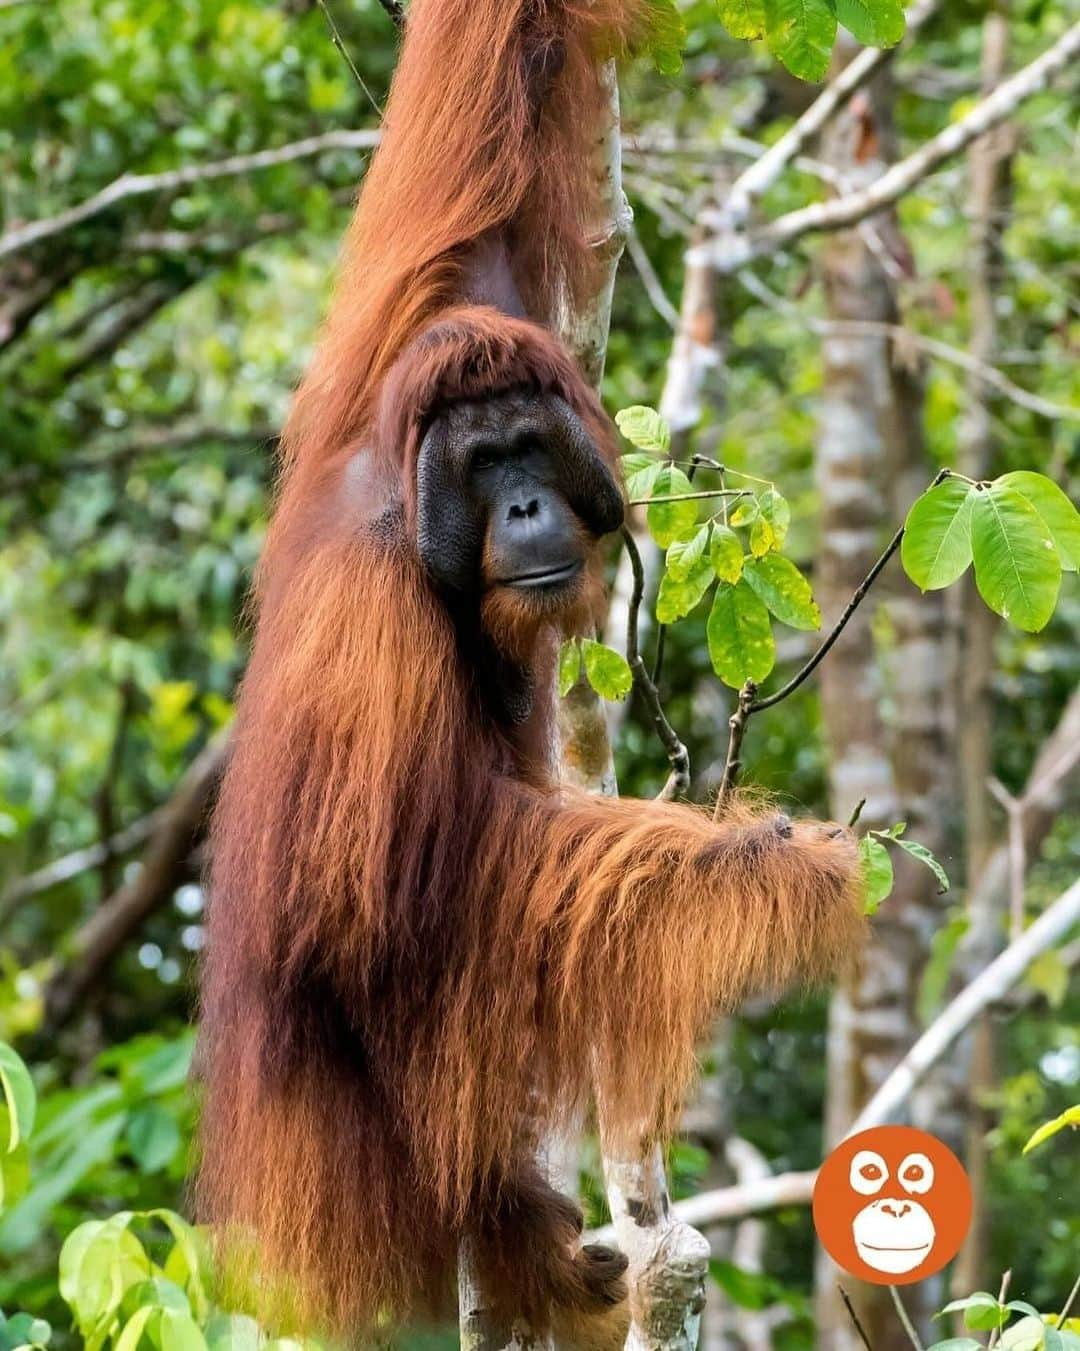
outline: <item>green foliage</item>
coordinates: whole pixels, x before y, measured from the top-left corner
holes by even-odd
[[[1080,1351],[1080,1320],[1071,1320],[1063,1327],[1056,1315],[1042,1314],[1029,1302],[1015,1299],[1004,1303],[988,1291],[975,1291],[971,1295],[950,1301],[935,1317],[939,1319],[959,1313],[969,1330],[991,1333],[991,1342],[1007,1351]],[[972,1337],[952,1337],[932,1344],[928,1351],[982,1351],[983,1343]],[[1015,1323],[1010,1321],[1017,1315],[1021,1315]]]
[[[938,884],[939,894],[947,893],[950,883],[945,870],[930,850],[920,843],[903,838],[906,828],[905,823],[897,823],[886,830],[871,830],[859,840],[859,851],[864,887],[864,912],[873,915],[881,904],[892,892],[894,884],[894,871],[887,844],[899,848],[930,870]]]
[[[973,560],[979,593],[990,608],[1026,632],[1037,632],[1046,626],[1057,606],[1062,570],[1075,570],[1080,546],[1080,514],[1054,481],[1029,470],[1004,475],[992,482],[975,483],[953,474],[929,489],[913,504],[906,521],[900,555],[907,575],[924,591],[944,587],[960,578]]]
[[[586,677],[593,689],[605,699],[618,700],[625,698],[632,688],[632,675],[625,657],[620,653],[600,642],[584,638],[581,642]]]
[[[708,650],[714,671],[727,684],[735,688],[741,687],[746,681],[761,682],[770,674],[775,661],[775,647],[768,610],[744,579],[733,584],[722,582],[717,586],[707,625]]]
[[[766,41],[771,53],[799,78],[810,81],[821,81],[827,72],[837,31],[837,15],[833,0],[764,0],[766,23]]]
[[[7,1143],[6,1153],[13,1153],[29,1135],[33,1127],[36,1108],[36,1095],[32,1078],[24,1062],[10,1046],[0,1042],[0,1086],[3,1092],[3,1104],[6,1110]]]

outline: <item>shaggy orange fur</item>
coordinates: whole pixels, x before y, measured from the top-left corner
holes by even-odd
[[[492,717],[483,692],[490,649],[471,646],[421,566],[414,537],[416,459],[428,420],[445,402],[523,387],[570,405],[609,464],[615,453],[611,428],[567,356],[539,324],[468,303],[468,250],[497,231],[531,315],[548,320],[560,287],[578,285],[586,271],[588,111],[597,107],[595,56],[631,42],[641,6],[634,0],[414,0],[381,146],[357,211],[328,331],[289,420],[282,491],[260,575],[258,631],[213,834],[209,947],[204,977],[202,1059],[207,1085],[198,1198],[269,1317],[354,1332],[447,1306],[462,1237],[474,1241],[483,1280],[500,1309],[544,1327],[558,1309],[593,1314],[623,1297],[619,1255],[579,1246],[580,1212],[541,1178],[533,1161],[540,1132],[575,1117],[594,1088],[606,1126],[624,1146],[669,1130],[694,1067],[694,1045],[713,1013],[757,992],[831,973],[858,940],[855,849],[848,835],[735,805],[721,824],[693,807],[588,798],[550,783],[544,763],[551,737],[550,679],[557,630],[581,626],[593,606],[598,551],[577,590],[541,622],[496,588],[475,599],[481,640],[525,668],[534,696],[530,718],[518,726]]]

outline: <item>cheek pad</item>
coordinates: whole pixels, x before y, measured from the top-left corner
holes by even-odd
[[[418,554],[425,569],[439,586],[461,593],[479,592],[486,512],[468,494],[457,473],[445,424],[435,423],[425,437],[418,454],[416,493],[416,541]]]

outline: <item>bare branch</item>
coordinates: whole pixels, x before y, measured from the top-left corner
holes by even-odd
[[[722,214],[737,223],[747,218],[753,202],[772,186],[782,172],[820,132],[840,108],[892,58],[896,49],[867,48],[847,64],[789,129],[734,182],[721,210]],[[937,10],[940,0],[921,0],[908,11],[906,28],[909,38]]]
[[[109,857],[117,858],[134,850],[150,837],[159,821],[159,812],[152,812],[116,832],[108,839],[73,851],[10,883],[0,897],[0,926],[7,923],[16,909],[25,901],[101,865]]]
[[[196,757],[169,803],[161,809],[140,871],[107,899],[75,935],[72,957],[58,966],[45,991],[47,1025],[54,1030],[69,1020],[83,998],[98,981],[122,947],[156,909],[166,903],[186,873],[190,856],[204,825],[209,806],[226,759],[228,740],[222,739],[211,743]]]
[[[630,558],[633,576],[633,589],[628,609],[626,644],[628,661],[634,678],[635,686],[645,703],[659,738],[668,756],[671,769],[667,782],[658,797],[663,800],[670,800],[687,791],[690,785],[689,753],[668,721],[661,704],[657,688],[648,671],[639,651],[638,630],[638,619],[644,591],[645,573],[637,544],[631,531],[623,526],[623,539]]]
[[[1080,21],[1069,28],[1053,46],[986,97],[969,112],[877,178],[866,190],[790,212],[751,234],[732,231],[730,220],[721,212],[705,213],[705,222],[718,231],[717,236],[687,251],[687,265],[703,260],[723,275],[729,275],[757,258],[768,256],[810,233],[832,231],[850,227],[893,204],[937,168],[1015,112],[1021,103],[1038,93],[1080,53]]]
[[[125,174],[91,197],[56,215],[12,228],[0,235],[0,259],[17,254],[45,240],[58,236],[107,212],[119,204],[143,196],[175,191],[205,182],[242,175],[319,155],[328,151],[352,149],[371,150],[378,144],[378,130],[346,130],[342,129],[303,139],[274,148],[150,174]]]
[[[679,314],[665,293],[662,283],[636,230],[631,226],[626,239],[626,247],[638,273],[646,293],[655,310],[673,331],[677,331],[679,324]]]
[[[774,291],[749,270],[740,270],[737,280],[754,296],[768,306],[795,317],[810,330],[823,336],[877,336],[894,339],[899,347],[916,349],[963,370],[984,384],[993,388],[1020,407],[1051,420],[1080,421],[1080,408],[1050,401],[1019,386],[997,367],[962,349],[920,333],[904,325],[872,320],[830,320],[804,314],[799,307]]]

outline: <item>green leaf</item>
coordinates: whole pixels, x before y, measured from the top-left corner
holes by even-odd
[[[776,539],[771,525],[760,513],[751,526],[749,541],[751,555],[758,560],[763,557],[776,546]]]
[[[983,1344],[972,1338],[964,1337],[956,1337],[943,1340],[932,1344],[926,1351],[984,1351]]]
[[[136,1310],[124,1326],[115,1343],[114,1351],[135,1351],[144,1333],[148,1332],[148,1325],[151,1319],[159,1316],[160,1310],[152,1305],[147,1305]]]
[[[757,496],[758,507],[762,518],[767,521],[772,530],[775,548],[782,548],[787,537],[791,516],[790,508],[785,498],[774,488],[770,487]]]
[[[630,692],[633,683],[631,670],[624,656],[613,649],[595,640],[583,639],[581,643],[587,679],[594,690],[604,698],[611,700],[620,700]]]
[[[710,545],[710,555],[714,570],[719,580],[734,584],[739,580],[743,570],[743,550],[740,540],[730,528],[716,522],[713,527]]]
[[[687,540],[697,529],[699,501],[686,499],[674,501],[652,501],[647,508],[647,522],[649,530],[658,545],[665,550],[677,540]],[[681,470],[673,466],[664,467],[655,489],[657,497],[685,494],[693,491],[691,482]]]
[[[790,560],[778,554],[769,554],[762,558],[748,560],[744,570],[745,580],[779,621],[797,630],[817,630],[821,624],[821,612],[814,600],[809,582]]]
[[[1061,565],[1053,539],[1042,518],[1031,504],[1014,489],[998,484],[990,484],[977,493],[972,522],[972,543],[976,581],[980,594],[991,609],[1024,631],[1036,632],[1046,625],[1055,607],[1061,580]]]
[[[181,1144],[181,1134],[175,1118],[161,1106],[153,1103],[133,1111],[129,1118],[126,1131],[126,1141],[133,1158],[145,1172],[157,1172],[173,1160]]]
[[[646,21],[648,33],[646,44],[658,71],[665,75],[677,75],[682,67],[682,53],[686,39],[686,29],[681,15],[673,0],[649,0]]]
[[[934,1317],[941,1317],[953,1312],[963,1312],[965,1326],[974,1330],[987,1330],[999,1328],[1007,1318],[1006,1310],[991,1293],[984,1291],[975,1291],[971,1295],[950,1302]]]
[[[738,499],[730,517],[730,525],[737,527],[742,527],[750,524],[760,517],[760,508],[756,498],[749,496]]]
[[[650,497],[665,466],[665,460],[655,458],[643,453],[631,453],[621,457],[626,483],[627,496],[631,499],[641,499]]]
[[[736,39],[757,40],[765,35],[765,14],[763,0],[716,0],[720,21],[729,34]]]
[[[1051,1007],[1057,1009],[1062,1003],[1069,990],[1071,967],[1059,951],[1052,949],[1039,954],[1029,965],[1024,975],[1024,983],[1044,996]]]
[[[949,879],[943,867],[930,850],[918,842],[898,838],[894,838],[893,842],[911,856],[919,861],[933,873],[938,883],[938,894],[944,894],[949,890],[950,884]]]
[[[663,454],[667,454],[670,446],[670,429],[665,419],[651,407],[640,405],[635,405],[619,411],[615,416],[615,424],[624,437],[640,450]]]
[[[23,1061],[12,1048],[5,1043],[0,1043],[0,1083],[8,1116],[8,1123],[6,1152],[12,1153],[32,1131],[36,1109],[36,1094],[30,1073]]]
[[[1070,1107],[1058,1116],[1040,1126],[1031,1136],[1023,1148],[1022,1153],[1026,1154],[1067,1127],[1080,1129],[1080,1103]]]
[[[925,1026],[929,1024],[942,1005],[952,968],[954,958],[960,942],[969,929],[969,921],[965,913],[953,915],[935,931],[931,940],[929,956],[924,965],[918,991],[916,1005],[920,1023]]]
[[[793,74],[804,80],[819,81],[826,75],[837,30],[837,19],[834,7],[826,0],[764,0],[767,44],[773,55]]]
[[[27,1193],[30,1177],[29,1150],[25,1142],[14,1150],[0,1156],[0,1209],[17,1201]],[[7,1116],[6,1110],[0,1109],[0,1119]]]
[[[886,48],[896,45],[905,33],[905,18],[902,6],[895,0],[836,0],[836,11],[839,22],[863,45]]]
[[[696,567],[705,555],[709,540],[709,527],[705,524],[687,541],[677,540],[669,546],[666,558],[667,573],[677,581],[684,581]]]
[[[162,1310],[159,1328],[159,1339],[160,1351],[207,1351],[206,1340],[191,1315],[171,1308]]]
[[[156,1208],[145,1212],[146,1218],[158,1220],[168,1228],[174,1240],[174,1247],[166,1263],[167,1275],[183,1287],[189,1297],[195,1316],[204,1318],[210,1305],[203,1278],[203,1271],[206,1265],[205,1243],[200,1232],[176,1213],[166,1208]]]
[[[740,580],[736,584],[722,583],[718,586],[707,622],[707,643],[714,672],[729,686],[738,689],[749,680],[759,683],[767,677],[775,663],[775,646],[768,612],[764,604],[744,581]]]
[[[558,673],[558,686],[560,697],[565,697],[580,678],[582,673],[582,656],[579,642],[575,637],[564,642],[560,650]]]
[[[1040,516],[1054,540],[1063,570],[1080,571],[1080,513],[1066,494],[1054,481],[1043,475],[1032,471],[1014,471],[998,478],[995,483],[1012,489],[1024,497]]]
[[[212,1351],[259,1351],[265,1340],[264,1335],[255,1320],[249,1316],[237,1314],[216,1314],[206,1323],[205,1333],[208,1344]]]
[[[858,847],[864,890],[864,914],[874,915],[881,904],[892,892],[894,877],[892,862],[885,845],[868,834],[859,840]]]
[[[914,503],[907,516],[901,547],[901,562],[908,576],[923,592],[948,586],[964,573],[972,560],[971,521],[977,490],[972,485],[953,476],[929,489]]]
[[[1044,1346],[1046,1327],[1041,1318],[1037,1314],[1024,1317],[1004,1332],[998,1344],[1002,1351],[1040,1351]]]
[[[680,579],[667,570],[661,581],[656,602],[656,618],[660,624],[671,624],[687,615],[703,598],[714,578],[714,573],[711,561],[707,557],[699,560],[685,577]]]

